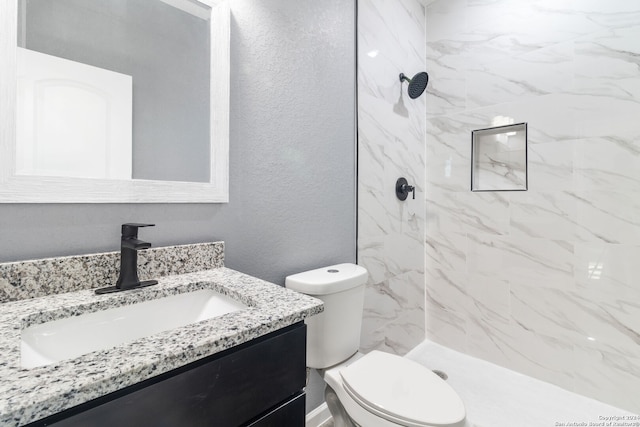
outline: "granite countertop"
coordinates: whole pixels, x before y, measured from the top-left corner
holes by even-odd
[[[319,300],[226,268],[217,268],[203,271],[157,278],[160,284],[151,287],[105,295],[95,295],[92,289],[1,304],[0,317],[0,426],[21,426],[171,370],[290,325],[323,311],[323,304]],[[213,289],[245,304],[250,308],[146,337],[108,350],[92,352],[77,358],[26,370],[20,366],[20,350],[21,330],[31,325],[90,312],[126,305],[198,289]]]

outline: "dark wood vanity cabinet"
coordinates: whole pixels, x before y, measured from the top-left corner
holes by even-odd
[[[28,426],[83,427],[143,426],[164,427],[233,427],[240,426],[263,427],[303,427],[305,422],[305,407],[304,390],[306,375],[306,326],[301,322],[296,324],[134,385],[33,423]]]

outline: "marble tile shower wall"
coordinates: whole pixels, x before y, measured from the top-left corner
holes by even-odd
[[[640,411],[640,251],[640,2],[625,0],[592,1],[572,0],[437,0],[426,7],[427,66],[431,79],[427,94],[426,216],[427,333],[429,338],[452,348],[634,412]],[[529,192],[469,192],[471,131],[503,122],[506,118],[529,123]]]
[[[410,76],[425,69],[425,10],[420,0],[359,0],[358,5],[358,59],[359,207],[358,242],[359,264],[368,269],[370,275],[366,290],[361,346],[364,351],[378,349],[403,354],[425,339],[424,237],[425,121],[425,96],[413,100],[408,97],[406,83],[401,85],[398,76],[402,72]],[[403,175],[410,184],[416,186],[416,199],[409,198],[403,203],[395,197],[395,181]]]

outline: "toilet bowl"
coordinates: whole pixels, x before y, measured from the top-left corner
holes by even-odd
[[[340,264],[288,276],[285,282],[286,287],[322,299],[325,305],[325,311],[307,319],[307,366],[318,369],[327,385],[326,400],[337,427],[349,426],[376,427],[404,426],[409,427],[461,427],[465,425],[466,412],[462,401],[457,394],[444,380],[422,365],[403,357],[378,351],[363,354],[358,351],[364,296],[364,287],[368,273],[365,268],[352,264]]]

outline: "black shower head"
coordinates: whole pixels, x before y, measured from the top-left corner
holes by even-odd
[[[401,82],[406,81],[409,83],[408,88],[408,93],[411,99],[415,99],[419,97],[423,93],[427,86],[429,78],[427,72],[418,72],[411,80],[402,73],[400,73],[399,78]]]

